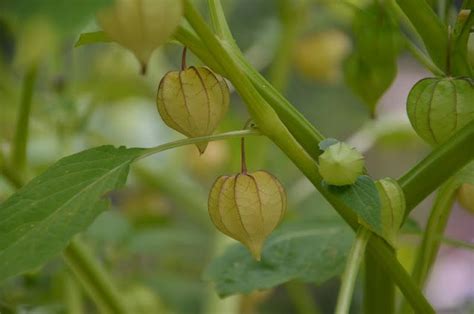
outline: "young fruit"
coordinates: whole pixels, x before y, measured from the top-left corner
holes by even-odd
[[[474,213],[474,185],[466,183],[464,183],[460,188],[458,194],[458,200],[462,207]]]
[[[364,158],[362,154],[345,143],[341,142],[333,144],[326,148],[324,152],[319,157],[319,170],[321,175],[326,182],[331,185],[341,186],[354,184],[359,176],[363,174],[364,166]]]
[[[133,52],[142,65],[142,71],[145,72],[148,61],[153,51],[168,40],[180,23],[183,13],[182,0],[116,0],[112,6],[106,8],[98,13],[97,17],[100,25],[109,38]]]
[[[272,232],[282,219],[286,210],[287,203],[286,196],[284,189],[278,180],[266,171],[257,171],[252,173],[243,173],[231,176],[221,176],[215,182],[210,192],[208,206],[209,214],[212,221],[219,231],[239,241],[247,247],[256,260],[260,260],[262,247],[264,242],[268,235]]]
[[[159,113],[166,124],[173,129],[189,137],[194,137],[211,135],[215,130],[228,109],[229,101],[229,91],[226,82],[221,76],[214,73],[209,69],[205,67],[194,67],[192,66],[181,71],[173,71],[169,72],[164,76],[159,85],[157,97],[157,106]],[[202,155],[207,145],[207,143],[196,144]]]
[[[416,83],[410,92],[407,101],[407,108],[408,116],[413,127],[419,136],[429,143],[433,145],[439,144],[445,141],[455,132],[474,119],[474,85],[472,80],[468,78],[448,78],[426,78]]]

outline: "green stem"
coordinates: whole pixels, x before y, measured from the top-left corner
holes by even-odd
[[[365,314],[377,314],[382,313],[387,314],[391,314],[395,312],[395,283],[387,277],[384,269],[372,254],[366,254],[365,259],[365,267],[364,298],[363,302]],[[395,253],[392,248],[392,253],[395,259]]]
[[[21,100],[19,109],[14,138],[11,158],[13,166],[18,169],[18,173],[22,173],[26,164],[26,150],[29,132],[29,124],[33,93],[37,75],[37,65],[32,65],[28,70],[24,78]]]
[[[298,281],[289,281],[284,286],[290,299],[295,307],[296,313],[303,314],[322,314],[321,310],[319,309],[305,283]]]
[[[262,134],[257,130],[253,129],[251,130],[244,130],[234,131],[213,135],[192,138],[188,138],[167,143],[146,149],[144,151],[140,157],[135,160],[139,160],[154,154],[167,150],[187,145],[220,140],[243,137],[248,136],[257,136]]]
[[[307,1],[299,2],[297,3],[291,0],[280,0],[280,14],[281,28],[279,41],[276,50],[274,59],[270,71],[270,80],[274,88],[282,92],[286,89],[290,69],[291,61],[294,45],[301,27],[301,25],[304,20],[303,16],[308,7]]]
[[[371,234],[371,232],[366,228],[361,225],[358,229],[355,240],[350,252],[342,278],[342,282],[339,293],[335,313],[338,314],[342,314],[349,313],[349,310],[352,298],[354,288],[359,268],[364,256],[366,246]]]
[[[435,75],[438,76],[445,76],[445,73],[434,64],[431,59],[427,56],[409,39],[406,36],[402,35],[403,39],[404,39],[405,45],[409,52],[427,69]]]
[[[441,69],[445,70],[447,65],[447,60],[448,34],[446,28],[436,15],[436,14],[425,0],[397,0],[397,3],[412,23],[423,40],[426,48],[434,63]]]
[[[65,273],[63,278],[64,300],[66,309],[68,314],[84,314],[82,295],[80,287],[77,283],[72,277],[70,273]]]
[[[474,120],[467,125],[452,136],[449,140],[437,147],[426,157],[401,177],[398,181],[404,192],[407,204],[407,210],[404,217],[407,217],[411,210],[450,177],[474,159],[474,129]]]
[[[99,263],[95,259],[91,252],[89,250],[79,239],[74,239],[63,252],[63,256],[66,263],[80,281],[88,294],[97,304],[100,310],[106,313],[111,313],[124,314],[128,313],[125,303],[119,292],[113,284],[112,280]]]
[[[447,224],[455,198],[458,186],[456,180],[451,179],[442,186],[439,191],[429,217],[426,229],[424,233],[421,245],[419,249],[415,264],[412,273],[412,277],[416,284],[421,288],[423,288],[435,260],[441,244],[441,239]],[[411,312],[406,303],[403,303],[401,309],[401,313],[411,313]]]
[[[233,45],[236,45],[232,34],[226,20],[221,2],[218,0],[208,0],[208,4],[210,15],[211,20],[211,24],[213,28],[216,33],[221,39],[225,40]]]
[[[322,180],[315,162],[295,140],[281,122],[279,118],[265,100],[253,86],[242,70],[235,62],[235,57],[228,52],[214,35],[203,19],[192,5],[189,0],[185,0],[185,17],[203,41],[213,56],[226,70],[228,76],[246,103],[260,130],[274,142],[310,180],[320,192],[333,206],[352,228],[358,228],[358,220],[355,213],[337,197],[328,192],[322,185]],[[392,255],[388,246],[381,237],[373,236],[373,241],[369,241],[369,250],[384,264],[385,270],[398,284],[405,296],[416,310],[426,313],[434,313],[433,309],[413,283],[404,269]],[[316,146],[317,142],[305,144]],[[300,120],[296,124],[301,125]]]

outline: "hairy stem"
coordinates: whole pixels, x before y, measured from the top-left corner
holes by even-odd
[[[338,314],[344,314],[349,313],[349,310],[352,298],[354,288],[359,268],[364,256],[366,246],[371,234],[371,233],[367,228],[360,226],[357,232],[355,240],[350,252],[342,278],[342,282],[339,293],[335,313]]]

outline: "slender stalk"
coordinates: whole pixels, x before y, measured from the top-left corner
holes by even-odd
[[[445,73],[433,63],[431,59],[427,56],[409,39],[405,36],[403,34],[403,40],[404,38],[405,45],[408,50],[423,66],[435,75],[438,76],[445,76]]]
[[[443,24],[438,18],[428,3],[424,0],[397,0],[397,3],[412,23],[423,40],[426,48],[434,63],[439,67],[444,70],[446,69],[448,40],[447,30]]]
[[[247,172],[246,155],[245,154],[245,140],[242,136],[241,141],[241,172],[242,174],[246,174]]]
[[[187,47],[185,47],[187,46],[183,47],[182,53],[181,64],[181,70],[183,71],[187,69],[186,59]]]
[[[11,157],[13,166],[18,169],[21,174],[26,166],[26,150],[29,132],[29,125],[33,94],[37,76],[37,65],[32,65],[27,71],[23,81],[22,95],[19,109],[14,138]]]
[[[77,239],[72,241],[64,251],[63,256],[66,263],[80,281],[88,295],[96,302],[100,310],[106,313],[111,313],[124,314],[128,313],[124,300],[116,288],[112,283],[112,280],[99,263],[94,258],[86,246],[80,241]]]
[[[453,180],[448,180],[440,189],[438,193],[433,207],[430,214],[425,232],[424,231],[422,242],[418,252],[414,268],[412,272],[412,277],[417,285],[421,288],[423,288],[439,250],[442,236],[446,227],[456,195],[458,184]],[[406,303],[403,303],[401,313],[411,313],[412,311],[408,307]]]
[[[250,112],[263,134],[267,135],[293,162],[310,180],[321,193],[333,206],[352,228],[357,228],[359,224],[356,214],[338,198],[328,192],[321,184],[322,180],[315,162],[302,147],[298,145],[272,109],[253,86],[242,70],[246,68],[239,67],[239,63],[235,63],[236,58],[223,47],[221,42],[217,39],[189,0],[185,0],[185,17],[203,41],[213,56],[226,70],[227,75],[247,104]],[[374,235],[369,243],[369,251],[384,264],[385,270],[398,284],[405,296],[416,310],[425,313],[434,313],[433,309],[411,280],[408,274],[392,255],[385,241]],[[294,126],[301,125],[301,121],[296,118]],[[305,143],[314,146],[318,143]],[[294,108],[290,106],[285,108]]]
[[[253,129],[251,130],[242,130],[223,133],[214,135],[199,137],[192,138],[188,138],[167,143],[152,147],[144,150],[143,154],[135,160],[139,160],[151,155],[167,150],[187,145],[200,143],[221,140],[227,139],[236,138],[247,136],[257,136],[262,134],[257,130]]]
[[[344,314],[349,313],[349,310],[352,298],[354,288],[359,268],[364,256],[367,243],[370,237],[371,233],[367,228],[360,226],[357,232],[355,241],[351,249],[342,278],[342,282],[339,293],[335,313],[338,314]]]

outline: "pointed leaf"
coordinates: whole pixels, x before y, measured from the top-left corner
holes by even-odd
[[[381,210],[381,203],[377,188],[373,180],[369,177],[364,175],[365,176],[359,176],[357,180],[353,185],[343,186],[339,186],[325,185],[325,188],[331,193],[338,197],[348,206],[356,212],[361,222],[373,231],[382,236],[383,236],[383,232]]]
[[[324,221],[319,219],[315,221],[302,221],[283,224],[279,229],[272,234],[263,249],[261,262],[255,261],[247,250],[240,244],[233,245],[225,251],[224,255],[217,258],[209,265],[204,275],[205,279],[212,280],[216,285],[217,293],[222,297],[238,293],[247,293],[259,289],[267,289],[288,281],[296,279],[319,284],[341,273],[344,267],[345,260],[353,239],[353,232],[340,221]]]
[[[123,186],[127,177],[130,163],[142,153],[142,149],[115,148],[111,146],[103,146],[78,153],[61,159],[42,174],[34,179],[0,205],[0,280],[32,269],[39,266],[64,249],[72,237],[90,225],[94,220],[107,206],[108,201],[106,193]]]

